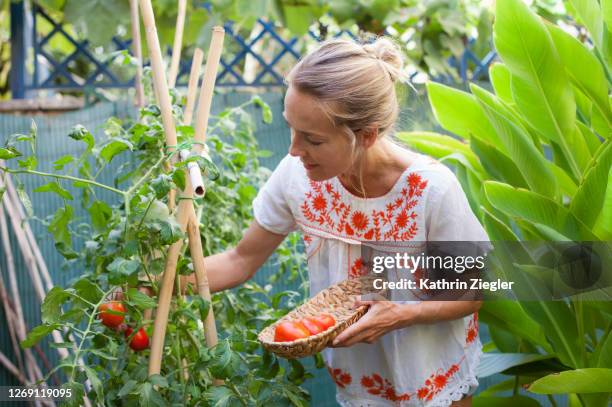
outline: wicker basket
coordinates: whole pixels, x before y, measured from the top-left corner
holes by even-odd
[[[364,279],[350,279],[329,287],[319,293],[304,304],[286,315],[274,324],[267,327],[258,335],[258,339],[267,350],[287,359],[301,358],[318,353],[331,343],[336,336],[363,316],[369,307],[363,306],[356,309],[352,309],[356,297],[364,293],[363,287],[367,287]],[[290,342],[274,342],[274,336],[276,325],[283,321],[300,319],[307,316],[315,316],[326,312],[334,317],[336,324],[323,332]]]

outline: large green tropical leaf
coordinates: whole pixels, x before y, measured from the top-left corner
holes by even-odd
[[[612,164],[612,139],[608,139],[601,147],[592,160],[587,169],[575,195],[571,202],[570,211],[586,225],[592,227],[597,219],[604,206],[604,203],[609,181],[608,175]]]
[[[468,93],[434,82],[427,82],[427,89],[429,98],[434,114],[436,118],[443,128],[453,133],[466,139],[470,138],[472,134],[481,138],[497,144],[498,140],[495,132],[483,112],[482,109],[473,96]]]
[[[424,153],[439,159],[444,157],[456,153],[462,154],[466,159],[474,170],[481,174],[485,172],[478,158],[466,143],[449,136],[433,132],[416,131],[414,132],[400,132],[395,135],[399,140],[416,149]]]
[[[557,141],[563,145],[565,134],[574,130],[575,104],[571,87],[565,71],[559,68],[560,61],[549,34],[541,19],[529,10],[528,6],[521,0],[496,1],[496,18],[494,28],[494,42],[497,51],[512,74],[511,84],[513,97],[519,110],[530,124],[546,139]]]
[[[577,20],[585,26],[586,26],[596,47],[603,51],[604,47],[604,28],[602,16],[602,12],[598,0],[569,0],[577,15]]]
[[[543,394],[585,393],[601,393],[612,392],[612,369],[596,368],[579,369],[566,371],[556,374],[549,375],[535,381],[528,389],[531,392]]]
[[[610,128],[612,125],[612,114],[608,97],[608,84],[603,67],[595,55],[592,54],[581,42],[558,27],[551,24],[546,24],[550,33],[562,63],[571,80],[584,94],[588,96],[593,103],[593,108],[597,109],[601,115],[606,121]],[[607,137],[607,134],[601,136]]]
[[[484,111],[496,130],[501,142],[508,152],[508,156],[513,160],[528,184],[533,190],[541,194],[555,199],[558,194],[557,182],[546,160],[534,145],[531,139],[525,130],[513,120],[513,115],[498,98],[481,88],[472,84],[470,87]]]
[[[498,373],[500,373],[512,367],[518,366],[535,361],[537,361],[554,358],[550,355],[535,354],[517,353],[486,353],[482,355],[477,371],[477,377],[486,377]]]
[[[539,345],[548,352],[553,352],[541,326],[526,313],[518,302],[510,301],[486,301],[479,311],[479,317],[486,323],[506,330],[519,338],[525,339],[535,345]]]
[[[505,103],[509,105],[514,105],[514,100],[512,96],[511,81],[511,74],[507,67],[502,63],[497,62],[491,65],[489,70],[489,74],[490,80],[496,95],[498,97]]]
[[[527,188],[527,183],[513,160],[493,145],[484,141],[477,137],[470,138],[470,145],[472,149],[480,159],[482,165],[493,179],[505,182],[511,185],[518,187]]]
[[[502,397],[484,396],[479,395],[474,397],[472,403],[473,407],[489,407],[493,406],[498,407],[537,407],[541,406],[537,400],[530,398],[526,396],[518,395],[506,397]]]
[[[576,241],[587,240],[598,240],[588,228],[568,210],[556,202],[546,197],[531,191],[515,188],[509,185],[493,181],[487,181],[485,184],[485,194],[492,205],[499,210],[512,217],[525,220],[534,223],[539,223],[557,230],[562,234]]]
[[[601,211],[597,220],[594,226],[594,231],[602,240],[606,240],[608,241],[612,240],[612,168],[611,166],[608,176],[606,191],[604,197]]]

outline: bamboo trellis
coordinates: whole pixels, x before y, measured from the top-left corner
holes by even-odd
[[[177,150],[177,136],[160,47],[151,0],[139,0],[151,62],[154,88],[159,102],[166,141],[166,148],[169,153]],[[210,303],[211,297],[205,266],[201,239],[199,231],[199,220],[196,215],[193,200],[194,193],[193,186],[198,179],[186,168],[186,185],[181,194],[176,212],[176,217],[182,231],[186,232],[196,277],[198,294]],[[177,262],[183,246],[183,241],[179,240],[170,246],[160,287],[158,305],[155,316],[148,373],[151,375],[160,373],[164,343],[169,311],[176,274]],[[208,119],[212,102],[212,96],[224,38],[224,28],[214,26],[206,64],[205,73],[200,93],[194,139],[191,154],[203,154]],[[213,311],[211,306],[204,322],[206,344],[210,347],[216,346],[218,340]],[[191,71],[188,93],[188,105],[186,113],[187,120],[191,121],[191,113],[196,89],[199,66]],[[202,189],[196,193],[201,196],[206,192]],[[194,59],[197,64],[198,55],[197,50]],[[169,207],[174,202],[172,198]]]

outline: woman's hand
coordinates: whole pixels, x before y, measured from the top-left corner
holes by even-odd
[[[369,306],[368,310],[364,316],[337,336],[334,341],[332,347],[348,347],[360,342],[372,343],[385,334],[393,330],[401,328],[410,325],[412,320],[416,319],[417,306],[412,305],[408,307],[404,304],[399,304],[391,301],[383,300],[356,300],[353,309],[357,308],[361,306]]]
[[[481,301],[426,301],[415,304],[401,304],[383,299],[378,300],[356,300],[353,309],[363,306],[369,306],[369,309],[363,317],[354,324],[350,326],[335,338],[331,347],[348,347],[360,342],[371,344],[386,333],[416,324],[430,324],[445,321],[458,319],[478,311],[482,303]]]

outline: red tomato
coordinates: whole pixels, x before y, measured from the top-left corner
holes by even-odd
[[[323,328],[323,330],[326,330],[331,327],[335,325],[336,323],[335,319],[329,314],[321,314],[312,318],[320,324]]]
[[[99,317],[105,326],[113,328],[119,326],[124,320],[124,315],[126,312],[125,306],[121,302],[117,301],[112,301],[100,305],[99,310],[100,310]]]
[[[310,334],[315,335],[319,333],[324,331],[326,329],[316,318],[310,317],[306,317],[302,319],[301,320],[301,321],[306,328],[307,328],[310,333]]]
[[[289,342],[310,336],[310,332],[309,331],[304,324],[298,321],[287,321],[279,323],[276,327],[275,332],[274,342]]]
[[[149,348],[149,341],[148,336],[145,331],[144,328],[140,328],[132,338],[129,345],[132,350],[136,351],[140,351]],[[133,331],[132,327],[128,327],[125,331],[125,337],[128,338],[132,335]]]

